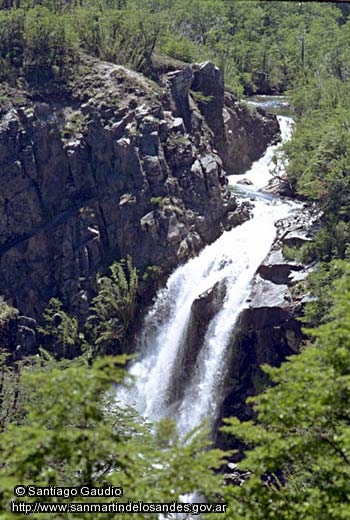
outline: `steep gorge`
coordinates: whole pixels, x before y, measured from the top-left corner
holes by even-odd
[[[131,255],[141,273],[150,266],[158,266],[166,273],[195,254],[205,245],[216,239],[223,231],[249,218],[247,208],[239,205],[227,186],[226,171],[238,173],[260,156],[266,145],[278,136],[277,119],[262,112],[252,113],[225,92],[222,72],[210,63],[190,66],[164,74],[157,84],[130,70],[86,57],[77,77],[58,90],[50,86],[14,94],[2,99],[0,129],[0,293],[24,314],[38,318],[52,295],[61,298],[68,310],[84,316],[93,290],[96,271],[105,269],[113,260]]]
[[[297,240],[301,241],[310,240],[315,215],[298,202],[268,194],[263,189],[271,177],[270,166],[276,146],[269,146],[265,154],[245,175],[245,185],[235,186],[237,176],[230,177],[230,183],[238,197],[251,202],[252,218],[233,229],[224,233],[196,257],[174,271],[146,316],[137,346],[138,358],[129,368],[135,379],[131,389],[120,393],[123,401],[133,405],[141,413],[153,421],[167,416],[175,421],[180,435],[185,435],[205,419],[211,427],[217,444],[227,448],[224,435],[216,430],[222,417],[238,416],[242,420],[251,418],[253,411],[245,398],[260,392],[268,381],[261,367],[265,363],[278,366],[287,356],[298,352],[303,336],[300,322],[296,319],[303,306],[303,295],[295,294],[295,282],[305,279],[309,271],[303,264],[284,259],[282,246]],[[291,120],[287,117],[279,117],[283,138],[287,140],[291,130]]]

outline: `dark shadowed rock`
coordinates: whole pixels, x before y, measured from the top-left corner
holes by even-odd
[[[295,195],[293,191],[290,183],[288,180],[287,176],[282,176],[278,177],[274,177],[268,182],[267,186],[263,188],[263,191],[274,195],[281,196],[292,197]]]
[[[13,361],[20,359],[24,356],[33,355],[37,353],[38,344],[37,339],[37,324],[34,319],[24,316],[16,315],[7,320],[0,322],[0,344],[2,348],[6,348],[6,351],[10,354],[12,362]]]
[[[189,99],[189,93],[193,78],[193,74],[190,66],[186,68],[168,73],[167,77],[170,87],[171,94],[175,104],[176,114],[182,117],[187,131],[191,132],[191,121]]]
[[[268,280],[276,284],[290,284],[292,274],[296,271],[300,271],[304,269],[304,265],[296,262],[286,260],[283,256],[281,249],[271,252],[264,261],[258,268],[258,273],[263,279]]]
[[[24,101],[8,105],[0,116],[0,292],[26,314],[38,318],[51,296],[60,297],[68,310],[84,314],[94,290],[94,280],[97,270],[105,270],[111,262],[130,255],[141,272],[149,265],[160,266],[165,273],[195,254],[200,248],[218,238],[222,231],[240,223],[247,218],[247,209],[239,206],[234,196],[228,189],[224,165],[236,161],[237,170],[248,163],[230,155],[223,125],[223,75],[213,64],[206,63],[173,71],[160,79],[160,85],[122,67],[86,57],[78,81],[71,83],[70,90],[38,94],[38,100],[21,93]],[[254,156],[259,153],[255,140],[241,138],[248,114],[235,103],[231,108],[235,118],[238,148],[251,149]],[[193,89],[204,94],[195,99],[190,95]],[[255,115],[256,129],[265,116]],[[249,125],[253,125],[254,117],[249,115]]]
[[[218,136],[217,148],[223,161],[223,165],[228,174],[235,174],[242,173],[251,167],[253,162],[261,157],[268,144],[275,142],[279,139],[280,133],[279,125],[276,117],[259,109],[253,112],[247,107],[237,102],[232,95],[226,92],[224,99],[223,113],[224,127],[224,136]]]
[[[212,287],[197,297],[192,304],[190,318],[187,329],[182,342],[183,347],[179,352],[172,372],[170,388],[171,388],[168,405],[180,400],[183,396],[187,385],[191,380],[198,356],[203,345],[204,339],[210,322],[223,305],[226,293],[226,288],[224,283],[218,282]]]
[[[224,123],[222,114],[224,103],[224,78],[223,73],[219,68],[214,66],[212,62],[205,62],[193,66],[193,80],[191,88],[198,95],[194,97],[198,103],[201,112],[204,116],[207,123],[213,132],[216,138],[224,137]]]
[[[209,62],[193,65],[193,81],[191,87],[195,99],[207,123],[214,134],[215,146],[223,162],[223,166],[228,174],[236,174],[245,172],[264,152],[268,144],[277,140],[281,134],[276,116],[268,114],[259,108],[252,112],[248,107],[237,102],[231,94],[224,90],[224,77],[222,71]]]

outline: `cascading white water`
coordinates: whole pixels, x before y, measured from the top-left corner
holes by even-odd
[[[243,188],[247,197],[255,196],[252,219],[225,233],[196,257],[177,269],[170,277],[165,288],[159,292],[154,305],[146,317],[139,345],[140,359],[132,364],[130,372],[135,378],[135,384],[124,398],[143,415],[153,420],[170,417],[176,421],[180,435],[184,435],[205,419],[212,422],[216,417],[222,397],[222,386],[225,373],[225,360],[230,339],[237,319],[249,295],[251,282],[259,265],[267,254],[274,239],[276,230],[274,225],[277,220],[285,217],[299,206],[295,203],[262,194],[258,192],[270,179],[269,164],[276,147],[272,145],[244,176],[252,181],[254,185]],[[218,282],[225,283],[226,295],[221,309],[210,322],[190,373],[182,365],[186,351],[187,332],[191,315],[191,305],[202,294]],[[290,118],[279,117],[283,140],[287,138],[290,131]],[[229,180],[233,183],[243,176],[235,176]]]

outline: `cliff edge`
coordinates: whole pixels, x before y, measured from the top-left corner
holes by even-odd
[[[68,309],[83,315],[87,308],[96,272],[105,268],[114,260],[131,255],[142,274],[150,266],[160,266],[166,273],[217,238],[222,231],[240,223],[249,216],[228,189],[225,170],[239,173],[261,154],[278,133],[277,120],[262,113],[250,113],[225,92],[222,72],[209,62],[165,73],[157,84],[124,67],[84,57],[78,73],[64,87],[54,88],[49,85],[20,92],[9,89],[0,102],[0,293],[23,314],[37,318],[52,296],[60,297]]]

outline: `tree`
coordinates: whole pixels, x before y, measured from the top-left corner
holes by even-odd
[[[15,70],[21,67],[23,63],[23,57],[25,44],[24,35],[24,28],[25,12],[21,9],[13,11],[0,11],[0,77],[3,79],[11,79]]]
[[[91,368],[73,361],[65,370],[54,369],[48,373],[28,374],[26,378],[33,395],[27,406],[27,419],[25,424],[18,426],[11,424],[0,436],[2,459],[0,470],[0,488],[1,520],[24,516],[10,513],[10,502],[13,498],[13,489],[16,484],[44,486],[115,486],[124,488],[124,496],[117,501],[125,503],[129,501],[160,502],[171,502],[179,499],[180,495],[193,490],[201,491],[210,501],[217,501],[222,483],[221,478],[212,471],[222,463],[222,453],[216,450],[204,451],[209,440],[197,431],[189,435],[182,444],[172,430],[161,424],[158,435],[152,435],[148,426],[135,416],[134,412],[116,405],[113,385],[122,383],[124,372],[121,368],[126,359],[109,357],[95,361]],[[41,497],[40,501],[57,503],[70,502],[116,502],[116,497],[98,497],[64,500],[60,497]],[[125,518],[122,514],[92,513],[77,514],[69,513],[64,518],[102,519],[107,518]],[[62,518],[62,513],[43,515],[39,518]],[[24,497],[28,505],[39,498]],[[134,514],[133,518],[144,518],[144,514]],[[158,514],[151,514],[150,518],[158,518]]]
[[[90,344],[93,344],[99,353],[121,353],[123,347],[127,349],[126,341],[131,328],[135,313],[138,282],[138,274],[136,268],[133,266],[131,257],[126,258],[128,259],[113,263],[110,268],[111,276],[102,276],[98,278],[97,282],[99,286],[98,294],[92,301],[90,312],[87,322],[87,336]]]
[[[323,226],[315,236],[314,243],[307,247],[310,260],[329,261],[333,258],[345,258],[350,242],[350,222],[349,218],[350,202],[350,160],[349,115],[348,111],[349,95],[349,82],[323,76],[309,80],[292,92],[292,101],[297,111],[297,121],[290,141],[284,145],[288,178],[295,192],[316,202],[320,211],[323,211]]]
[[[38,329],[41,334],[43,339],[43,346],[59,360],[63,357],[72,359],[73,358],[80,354],[80,344],[82,339],[79,335],[78,322],[75,317],[70,317],[62,308],[62,302],[56,298],[52,298],[44,312],[43,317],[43,326]]]
[[[236,419],[229,419],[225,430],[244,441],[248,447],[240,467],[251,472],[251,477],[239,488],[225,489],[225,496],[237,519],[255,519],[304,520],[308,519],[335,520],[350,518],[350,506],[348,498],[350,471],[350,367],[349,363],[350,345],[350,267],[348,263],[345,274],[335,284],[334,303],[329,322],[309,332],[316,340],[312,346],[308,346],[298,355],[291,357],[279,368],[264,367],[274,384],[259,396],[252,399],[257,413],[258,423],[249,422],[241,423]]]
[[[69,18],[62,15],[55,14],[47,8],[37,5],[26,13],[24,29],[25,46],[24,51],[24,64],[28,79],[40,83],[55,77],[55,66],[60,76],[63,72],[65,68],[75,54],[77,41],[74,34],[68,22]]]

